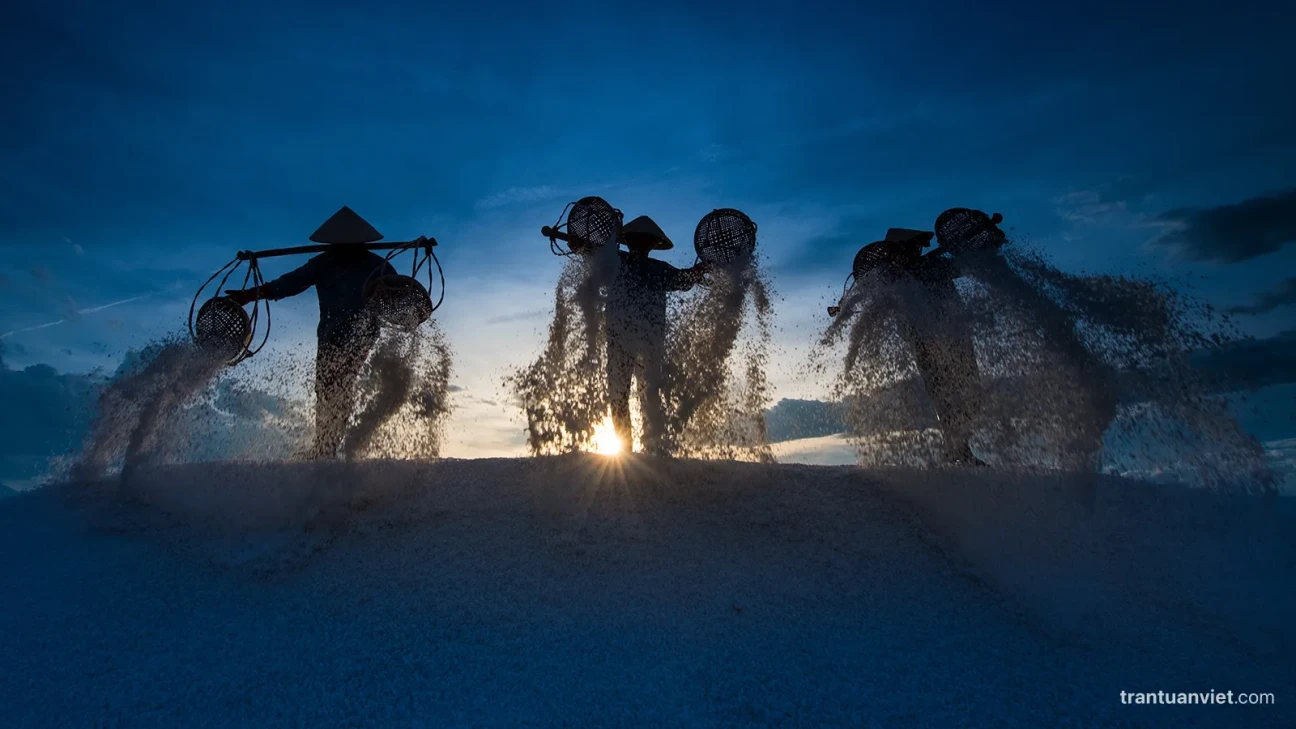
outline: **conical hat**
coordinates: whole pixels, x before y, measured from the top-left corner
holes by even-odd
[[[641,216],[624,225],[622,229],[622,239],[627,240],[632,237],[651,237],[654,241],[654,250],[667,250],[673,248],[673,243],[653,220],[647,216]]]
[[[892,228],[887,231],[884,241],[896,243],[912,242],[916,239],[921,238],[924,245],[932,240],[935,234],[934,232],[930,232],[911,229]]]
[[[347,206],[343,207],[327,220],[310,236],[310,240],[318,243],[335,244],[358,244],[378,241],[383,239],[383,235]]]

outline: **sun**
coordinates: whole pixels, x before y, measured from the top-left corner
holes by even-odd
[[[595,426],[592,443],[594,452],[603,455],[616,455],[622,452],[623,444],[616,431],[610,416],[605,416],[603,421]]]

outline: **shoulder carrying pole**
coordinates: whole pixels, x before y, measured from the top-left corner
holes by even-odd
[[[247,288],[249,283],[258,288],[265,284],[259,266],[260,259],[291,255],[319,253],[338,247],[334,244],[319,244],[257,251],[238,251],[235,258],[215,273],[200,287],[191,303],[188,322],[190,337],[199,340],[199,328],[195,319],[196,310],[201,320],[203,313],[196,306],[204,291],[218,279],[217,292],[224,290],[226,283],[240,267],[246,264],[248,268],[243,277],[242,288]],[[427,291],[422,291],[428,300],[428,316],[440,306],[445,297],[445,279],[433,249],[439,244],[434,238],[422,236],[411,241],[375,242],[356,245],[370,251],[390,251],[386,257],[387,262],[404,251],[415,251],[415,262],[409,279],[418,287],[416,278],[423,265],[428,265],[429,288],[431,285],[433,263],[442,283],[439,299],[433,304]],[[231,366],[255,355],[265,346],[270,333],[270,301],[258,299],[254,302],[251,317],[244,316],[243,327],[248,329],[246,342],[227,363]],[[259,327],[262,308],[265,314],[265,327],[259,343],[254,348],[250,346]]]
[[[236,258],[241,261],[249,261],[279,256],[318,253],[338,247],[335,243],[274,249],[259,251],[238,251]],[[437,241],[433,238],[422,237],[416,240],[401,242],[378,242],[359,244],[359,246],[371,251],[406,249],[417,248],[430,248],[438,245]]]

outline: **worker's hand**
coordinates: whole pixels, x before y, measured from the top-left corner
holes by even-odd
[[[226,296],[237,304],[242,306],[254,301],[257,297],[255,289],[247,290],[225,290]]]

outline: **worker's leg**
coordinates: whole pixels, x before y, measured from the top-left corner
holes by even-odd
[[[609,330],[607,349],[607,393],[613,424],[625,450],[630,450],[633,442],[630,409],[631,381],[635,364],[634,352],[627,341],[627,337],[620,333],[614,334]]]
[[[1088,350],[1069,321],[1065,325],[1043,330],[1051,334],[1048,347],[1063,357],[1061,366],[1072,371],[1075,391],[1069,398],[1062,398],[1062,403],[1072,402],[1073,440],[1065,445],[1072,460],[1066,466],[1080,470],[1095,471],[1101,468],[1105,434],[1120,409],[1115,377],[1108,366]],[[1055,308],[1049,313],[1054,320],[1061,319],[1062,313]]]
[[[665,373],[665,332],[663,327],[648,332],[639,358],[640,362],[639,374],[643,396],[643,448],[646,453],[664,455],[663,451],[666,426],[663,399],[666,382]]]
[[[337,454],[354,409],[358,377],[376,338],[370,332],[358,332],[319,341],[317,358],[316,387],[316,457],[331,457]]]
[[[979,373],[971,337],[957,329],[952,322],[926,323],[922,326],[909,328],[910,341],[914,351],[916,364],[937,415],[944,440],[944,457],[947,462],[974,462],[975,458],[968,443],[980,404],[981,394]]]
[[[1105,365],[1092,357],[1084,357],[1078,361],[1077,382],[1084,395],[1078,418],[1076,441],[1072,446],[1075,452],[1075,462],[1067,465],[1081,470],[1096,471],[1101,469],[1106,432],[1119,412],[1119,403],[1113,377],[1109,374]]]
[[[956,375],[948,369],[948,363],[939,343],[920,340],[914,343],[915,360],[924,385],[937,416],[944,443],[945,461],[955,461],[964,458],[969,449],[967,445],[971,419],[962,397]]]

